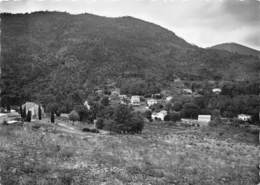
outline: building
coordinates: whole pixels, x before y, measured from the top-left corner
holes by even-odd
[[[31,115],[32,119],[34,119],[38,118],[38,112],[39,106],[40,106],[42,115],[44,114],[44,110],[42,106],[39,105],[33,102],[26,102],[26,103],[22,105],[23,110],[25,107],[26,111],[26,114],[28,114],[28,111],[31,111]]]
[[[6,113],[0,113],[0,124],[4,123],[4,121],[7,121],[8,117]]]
[[[239,120],[246,121],[250,121],[252,117],[252,116],[245,114],[239,114],[238,117]]]
[[[213,91],[212,92],[216,94],[220,94],[222,90],[219,88],[215,88],[211,90]]]
[[[148,107],[149,107],[153,105],[158,103],[159,102],[155,99],[148,99],[147,102]]]
[[[132,96],[130,102],[132,105],[140,105],[140,96]]]
[[[192,90],[190,89],[186,89],[188,88],[184,89],[183,88],[183,92],[186,94],[192,94]]]
[[[111,96],[119,96],[120,94],[120,89],[119,88],[115,88],[112,92],[111,90]]]
[[[151,118],[152,116],[152,120],[159,120],[164,121],[165,116],[167,115],[167,111],[165,110],[161,110],[163,111],[157,112],[152,113]]]
[[[162,94],[158,93],[156,94],[152,94],[151,98],[152,97],[154,99],[162,99]]]
[[[167,98],[166,96],[166,102],[170,102],[173,98],[172,96],[168,96]]]
[[[90,106],[87,100],[84,102],[84,106],[89,110],[90,110]]]
[[[198,115],[198,124],[201,126],[208,126],[208,125],[211,120],[211,115]]]

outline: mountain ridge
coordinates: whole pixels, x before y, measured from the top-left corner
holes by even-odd
[[[256,49],[233,42],[229,42],[231,43],[223,43],[215,45],[209,48],[214,49],[225,50],[230,52],[235,53],[246,55],[252,55],[260,57],[260,51]]]
[[[259,79],[260,62],[258,57],[235,54],[225,51],[213,49],[205,49],[192,45],[172,32],[153,23],[134,18],[110,18],[88,14],[73,15],[62,12],[37,12],[29,14],[1,14],[2,22],[2,55],[3,59],[2,72],[3,88],[2,96],[7,98],[9,102],[17,103],[23,100],[36,100],[42,102],[59,102],[78,95],[88,92],[96,86],[104,84],[110,81],[115,81],[118,86],[126,83],[131,79],[143,81],[147,84],[154,84],[163,88],[173,83],[175,78],[180,78],[184,80],[252,80]]]

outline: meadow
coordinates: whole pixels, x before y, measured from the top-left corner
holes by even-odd
[[[258,143],[258,134],[244,128],[240,128],[224,125],[206,128],[186,127],[177,124],[155,123],[146,123],[142,134],[129,135],[125,135],[101,133],[97,134],[93,133],[84,133],[77,129],[70,130],[57,125],[51,124],[45,121],[37,122],[25,123],[24,126],[0,126],[0,182],[2,185],[29,184],[45,185],[49,184],[58,185],[79,185],[83,184],[96,185],[120,185],[124,184],[133,185],[162,185],[166,184],[185,185],[252,185],[258,183],[258,168],[257,170],[259,148]],[[63,124],[69,124],[60,120],[59,122]]]

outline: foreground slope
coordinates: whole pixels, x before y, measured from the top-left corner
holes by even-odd
[[[177,36],[172,32],[154,24],[130,17],[108,18],[89,14],[71,15],[67,13],[55,12],[38,12],[30,14],[1,14],[2,22],[2,54],[3,58],[2,69],[3,90],[2,95],[4,101],[13,104],[17,104],[26,99],[45,102],[63,101],[69,98],[74,98],[91,90],[94,86],[103,84],[109,81],[114,81],[119,84],[130,78],[148,80],[163,86],[167,86],[177,77],[189,80],[253,80],[259,78],[260,62],[257,57],[234,54],[229,52],[211,49],[207,50],[190,44]]]

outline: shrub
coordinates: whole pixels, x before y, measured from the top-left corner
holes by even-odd
[[[108,106],[109,104],[109,98],[106,96],[102,98],[101,103],[103,106]]]
[[[186,118],[197,118],[197,117],[199,113],[199,107],[196,105],[192,103],[185,103],[182,110],[182,116]]]
[[[148,110],[144,112],[144,117],[146,118],[150,121],[152,121],[152,116],[151,118],[152,112],[149,110]]]
[[[78,113],[74,110],[70,112],[69,116],[69,120],[73,121],[74,122],[75,121],[79,121],[80,117]]]
[[[104,125],[104,120],[102,119],[97,119],[96,124],[96,128],[99,129],[103,129]]]
[[[141,133],[142,130],[144,126],[144,121],[142,116],[138,113],[133,113],[131,108],[125,105],[118,105],[114,110],[114,112],[112,118],[114,119],[105,120],[103,129],[106,130],[115,132],[120,133]]]
[[[79,117],[79,121],[89,120],[90,113],[88,109],[83,105],[78,105],[74,107],[74,110],[78,113]]]
[[[174,121],[175,122],[180,120],[181,118],[181,116],[179,112],[171,112],[169,113],[165,116],[164,121]]]

